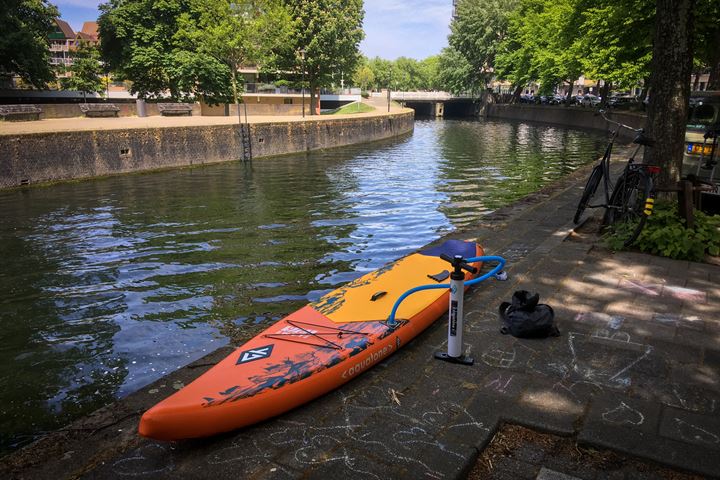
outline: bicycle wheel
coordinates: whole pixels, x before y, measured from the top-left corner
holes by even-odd
[[[595,193],[599,185],[603,175],[603,171],[601,165],[596,165],[593,169],[589,177],[580,200],[573,220],[575,224],[578,224],[590,200]]]
[[[652,196],[653,185],[652,178],[643,170],[632,170],[626,172],[619,178],[611,195],[610,202],[603,219],[603,226],[622,236],[626,247],[634,243],[641,232],[647,218],[651,213],[653,201]]]

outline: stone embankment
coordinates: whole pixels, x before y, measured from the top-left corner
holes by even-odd
[[[485,108],[485,117],[508,120],[541,122],[575,128],[584,128],[598,130],[607,130],[612,127],[599,114],[597,109],[592,108],[520,104],[488,104]],[[622,123],[637,129],[645,127],[646,117],[643,113],[611,110],[607,114],[612,120]],[[622,128],[619,133],[620,137],[629,140],[634,139],[634,133]]]
[[[237,119],[232,117],[136,117],[131,118],[60,119],[21,123],[0,123],[0,189],[32,184],[71,180],[134,172],[180,167],[186,167],[241,159],[242,145]],[[338,147],[374,141],[409,133],[413,130],[413,111],[407,109],[393,112],[313,117],[256,117],[251,120],[250,129],[253,157],[258,158]]]

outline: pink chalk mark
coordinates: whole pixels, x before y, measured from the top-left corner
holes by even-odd
[[[707,299],[707,293],[697,290],[680,287],[672,286],[665,286],[662,292],[662,296],[667,296],[679,299],[685,301],[691,301],[701,303],[706,303]]]
[[[662,284],[646,284],[638,281],[623,279],[620,282],[618,287],[627,290],[643,294],[649,296],[660,296],[662,288]]]

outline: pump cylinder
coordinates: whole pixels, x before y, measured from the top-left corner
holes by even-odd
[[[450,283],[449,318],[448,327],[448,356],[456,358],[461,357],[463,352],[463,344],[462,340],[463,326],[463,309],[464,287],[463,279],[456,279],[452,278]]]

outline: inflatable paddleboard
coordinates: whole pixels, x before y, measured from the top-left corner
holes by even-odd
[[[310,304],[280,320],[236,350],[194,381],[147,411],[141,418],[138,432],[143,436],[161,440],[175,440],[208,436],[241,428],[286,412],[336,388],[390,356],[425,329],[448,310],[449,292],[446,287],[415,292],[396,306],[396,301],[409,290],[422,285],[447,283],[450,266],[440,255],[474,257],[483,255],[483,249],[477,243],[451,240],[439,246],[410,254],[325,295],[318,301]],[[395,305],[394,319],[387,318]]]

